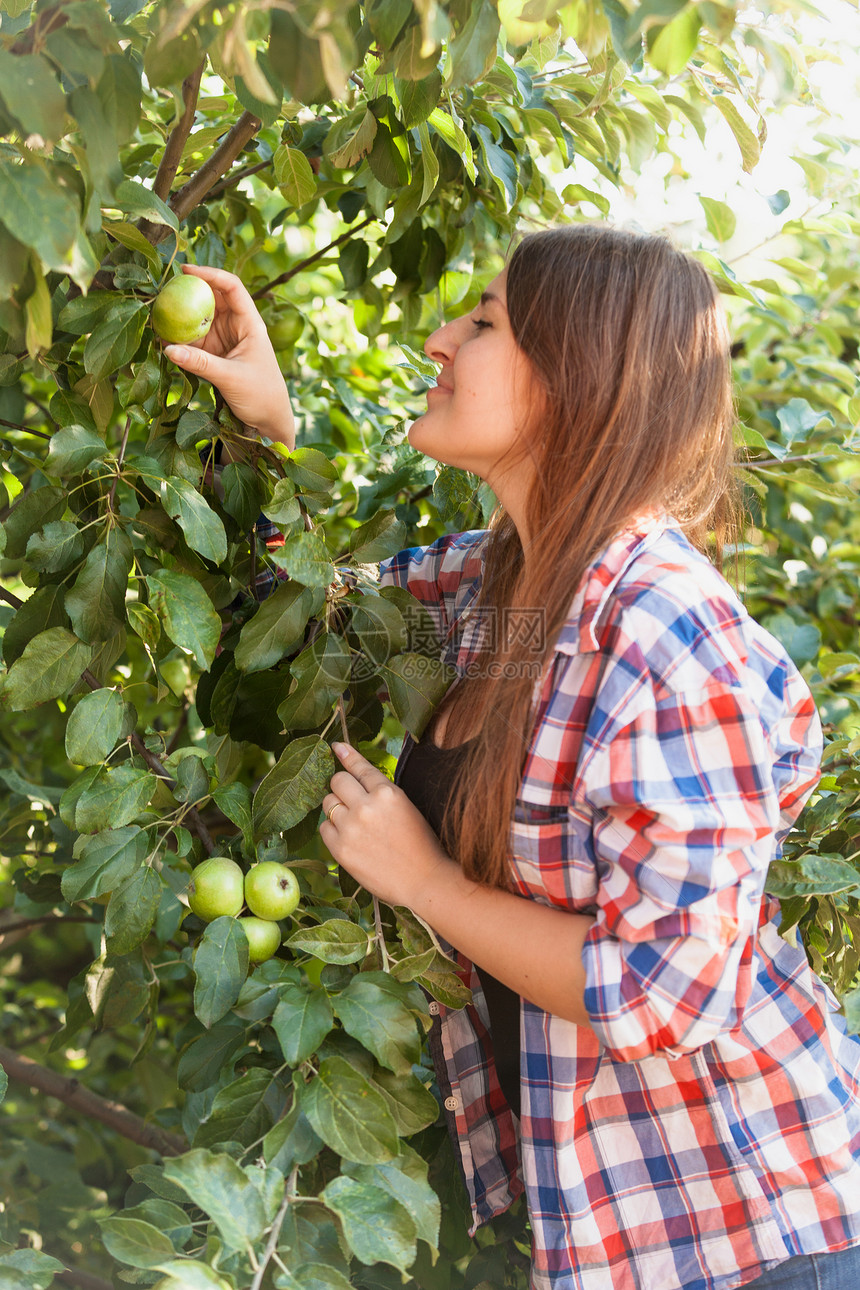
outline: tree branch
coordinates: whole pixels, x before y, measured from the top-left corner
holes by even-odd
[[[56,1280],[62,1284],[78,1287],[82,1290],[114,1290],[114,1284],[100,1277],[77,1268],[67,1268],[62,1272],[56,1274]]]
[[[224,175],[247,144],[262,127],[262,120],[245,110],[218,146],[195,174],[174,195],[169,204],[180,222],[205,198],[216,183]],[[157,225],[146,235],[154,245],[169,235],[170,229],[164,225]]]
[[[0,586],[0,599],[5,601],[16,609],[19,609],[25,603],[20,598],[10,591]]]
[[[176,1156],[188,1149],[183,1139],[147,1122],[121,1104],[102,1097],[81,1085],[77,1079],[64,1076],[4,1046],[0,1046],[0,1063],[10,1078],[57,1099],[83,1115],[101,1122],[129,1140],[156,1151],[163,1156]]]
[[[93,922],[98,921],[89,915],[44,914],[39,916],[19,919],[5,924],[0,922],[0,940],[10,933],[24,930],[47,923],[70,923]]]
[[[0,417],[0,425],[10,428],[19,430],[35,436],[50,440],[53,436],[48,433],[34,429],[26,425],[8,420]]]
[[[274,164],[271,158],[243,168],[228,176],[218,183],[209,191],[208,196],[213,198],[221,195],[244,179],[262,171]]]
[[[184,148],[192,128],[197,104],[200,84],[206,60],[205,56],[199,66],[183,81],[182,90],[184,109],[182,116],[168,138],[162,158],[153,185],[153,192],[164,201],[168,198],[179,166]]]
[[[357,232],[379,218],[375,214],[371,214],[358,224],[351,228],[327,245],[300,262],[291,269],[280,275],[263,287],[252,293],[252,297],[255,301],[265,295],[275,287],[282,285],[311,265],[319,260],[329,252],[348,240]]]

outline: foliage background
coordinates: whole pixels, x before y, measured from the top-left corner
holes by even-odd
[[[816,95],[816,64],[841,57],[788,7],[657,0],[531,0],[526,7],[483,0],[339,0],[246,6],[196,1],[0,3],[0,628],[3,632],[0,846],[3,1132],[0,1287],[150,1285],[318,1290],[405,1285],[430,1290],[526,1285],[528,1227],[518,1208],[472,1238],[420,1038],[429,1021],[425,994],[460,1003],[463,988],[426,930],[404,912],[380,908],[331,870],[315,829],[332,762],[327,742],[343,730],[382,766],[392,768],[404,728],[418,731],[447,682],[426,629],[402,597],[376,594],[372,564],[391,550],[485,521],[493,500],[474,480],[414,454],[404,436],[432,370],[420,356],[424,336],[451,310],[467,310],[499,267],[516,228],[614,214],[662,184],[669,230],[693,247],[719,280],[731,312],[748,524],[734,567],[749,609],[783,640],[813,687],[829,737],[823,781],[769,880],[783,902],[785,934],[798,936],[860,1030],[858,966],[858,521],[855,513],[859,222],[856,148]],[[203,387],[166,368],[147,324],[148,301],[183,259],[236,271],[260,303],[300,412],[298,453],[258,444]],[[233,920],[196,923],[181,900],[191,866],[211,852],[288,860],[305,894],[278,958],[251,973]],[[771,124],[800,111],[806,124],[802,201],[771,191],[768,239],[750,258],[746,198]],[[729,140],[739,180],[720,196],[690,165],[691,149],[717,156]],[[214,437],[228,440],[239,458],[216,487],[208,467]],[[277,596],[258,605],[251,588],[267,564],[289,575]],[[273,552],[253,532],[261,508],[285,536]],[[340,564],[361,569],[362,596],[340,583]]]

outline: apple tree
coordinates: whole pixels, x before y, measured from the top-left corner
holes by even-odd
[[[519,1208],[469,1237],[466,1200],[444,1131],[425,1045],[430,1000],[461,1008],[468,994],[446,949],[409,910],[384,907],[336,870],[317,835],[321,802],[335,767],[329,741],[345,738],[390,772],[405,730],[419,735],[450,681],[431,623],[407,593],[378,585],[377,562],[402,547],[487,521],[494,501],[479,481],[421,458],[404,435],[430,373],[421,340],[445,312],[471,307],[521,224],[602,217],[654,156],[682,174],[681,140],[728,127],[744,171],[754,168],[767,134],[758,95],[765,80],[793,95],[808,53],[769,16],[720,3],[521,0],[262,0],[252,7],[208,0],[3,0],[0,4],[0,709],[2,947],[5,1201],[0,1212],[0,1285],[162,1285],[166,1290],[526,1287],[529,1231]],[[859,660],[853,645],[859,542],[844,511],[854,495],[849,428],[856,420],[856,273],[834,265],[833,239],[857,237],[855,215],[785,229],[799,243],[766,280],[746,284],[719,255],[732,211],[710,204],[706,257],[732,303],[752,511],[746,593],[818,686],[834,739],[829,776],[774,881],[822,964],[838,938],[836,984],[848,990],[855,977],[852,823],[860,789],[853,742]],[[149,323],[153,299],[185,260],[237,272],[258,302],[299,410],[294,452],[250,432],[209,388],[169,365]],[[300,899],[285,912],[263,900],[262,919],[279,925],[273,953],[253,952],[235,898],[254,906],[263,865],[285,870]],[[217,859],[246,876],[232,903],[188,904],[192,871]]]

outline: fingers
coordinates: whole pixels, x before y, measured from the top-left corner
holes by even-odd
[[[226,307],[238,314],[249,315],[262,320],[256,305],[247,289],[238,276],[227,271],[208,266],[186,264],[181,267],[183,272],[202,278],[221,296]]]
[[[173,344],[164,345],[164,353],[173,362],[184,370],[203,377],[217,386],[225,377],[229,378],[230,370],[229,362],[194,346]]]
[[[382,785],[391,785],[390,779],[381,771],[376,768],[351,746],[336,742],[331,745],[333,751],[344,767],[359,783],[368,793],[372,788]]]

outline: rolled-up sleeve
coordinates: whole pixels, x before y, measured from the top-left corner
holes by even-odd
[[[596,745],[588,773],[594,859],[598,871],[597,918],[582,950],[586,976],[585,1005],[595,1031],[614,1059],[632,1062],[656,1053],[676,1057],[695,1051],[738,1022],[753,985],[755,939],[766,873],[785,828],[785,801],[801,805],[817,778],[817,747],[813,738],[808,753],[792,739],[783,764],[751,696],[740,686],[715,684],[699,692],[667,695],[658,701],[642,690],[630,699],[631,714],[616,713],[611,734]]]

